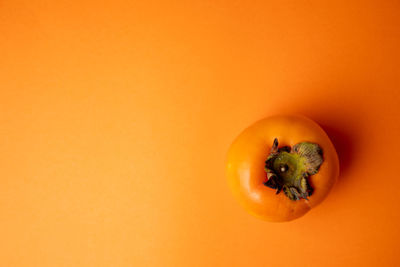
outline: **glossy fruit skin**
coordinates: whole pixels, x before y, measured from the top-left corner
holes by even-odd
[[[227,159],[227,174],[229,186],[235,196],[248,212],[257,217],[269,221],[281,222],[293,220],[302,216],[312,208],[316,206],[324,200],[337,180],[339,173],[339,161],[335,148],[327,135],[320,126],[309,118],[299,115],[278,115],[263,119],[255,123],[243,131],[233,142],[228,152]],[[278,138],[279,142],[279,146],[293,146],[297,143],[306,141],[316,143],[322,148],[324,160],[317,174],[310,176],[309,181],[314,191],[308,200],[303,199],[296,201],[291,200],[281,193],[275,195],[275,191],[263,185],[267,178],[264,169],[265,161],[271,148],[274,138]]]

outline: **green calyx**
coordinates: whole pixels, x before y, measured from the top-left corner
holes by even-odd
[[[288,198],[292,200],[308,199],[308,197],[312,195],[313,189],[308,182],[308,177],[317,173],[323,161],[322,150],[318,144],[307,142],[302,142],[295,145],[292,148],[288,146],[278,148],[278,139],[275,138],[269,155],[265,163],[265,169],[268,180],[263,184],[266,186],[277,190],[275,194],[279,194],[282,190]]]

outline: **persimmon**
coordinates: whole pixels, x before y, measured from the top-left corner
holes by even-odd
[[[320,126],[310,119],[300,115],[279,115],[263,119],[255,123],[243,131],[234,141],[229,149],[227,157],[227,172],[228,182],[233,193],[247,211],[255,216],[268,221],[289,221],[301,217],[324,200],[337,180],[339,172],[339,163],[336,151],[328,136]]]

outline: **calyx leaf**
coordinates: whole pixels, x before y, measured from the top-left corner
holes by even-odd
[[[307,142],[302,142],[295,145],[291,149],[289,146],[279,147],[278,139],[275,138],[269,154],[265,163],[265,170],[267,174],[267,181],[263,184],[266,186],[277,190],[275,194],[279,194],[281,190],[289,199],[293,200],[308,199],[308,197],[312,195],[314,189],[309,185],[308,177],[317,173],[323,161],[323,152],[321,148],[318,144]]]

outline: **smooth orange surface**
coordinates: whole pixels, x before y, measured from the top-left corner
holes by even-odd
[[[336,182],[339,174],[339,163],[337,153],[330,139],[321,127],[313,121],[306,117],[293,114],[286,114],[264,118],[256,122],[245,129],[236,138],[228,150],[226,171],[229,184],[232,192],[244,208],[251,214],[261,219],[278,222],[294,220],[304,215],[323,201],[327,196]],[[307,199],[302,199],[295,201],[291,200],[282,192],[278,194],[276,190],[272,190],[264,185],[267,175],[264,168],[273,143],[276,137],[279,143],[279,148],[286,146],[293,147],[300,142],[310,142],[319,145],[323,152],[323,162],[316,174],[309,176],[307,180],[313,189],[312,195]]]
[[[398,1],[69,1],[6,1],[0,3],[0,266],[290,266],[302,259],[310,266],[393,266],[398,263],[400,232],[399,194],[400,126],[400,21]],[[240,131],[258,119],[277,113],[301,113],[318,122],[329,134],[338,151],[341,167],[340,179],[326,200],[302,218],[288,223],[268,223],[250,216],[236,203],[227,186],[225,175],[225,158],[228,147]]]

